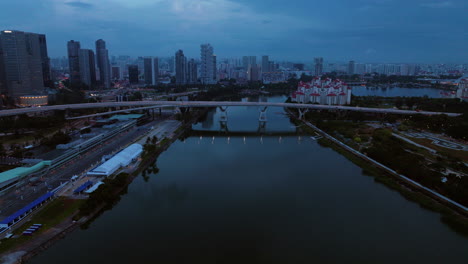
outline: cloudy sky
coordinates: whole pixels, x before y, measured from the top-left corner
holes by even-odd
[[[445,62],[468,63],[468,0],[299,0],[85,0],[6,0],[1,3],[0,24],[3,29],[13,29],[47,34],[50,57],[66,55],[66,42],[72,39],[80,41],[83,48],[94,48],[94,40],[101,38],[106,40],[111,55],[151,56],[172,56],[177,49],[183,49],[188,57],[199,57],[199,44],[211,42],[218,57],[268,54],[272,59],[283,60],[311,61],[313,57],[321,56],[329,60],[344,61],[353,59],[359,62]]]

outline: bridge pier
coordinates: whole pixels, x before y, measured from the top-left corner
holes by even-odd
[[[304,109],[302,109],[298,108],[299,117],[297,117],[301,120],[303,120],[304,116],[309,110],[308,108]]]
[[[260,110],[259,118],[259,122],[267,122],[267,118],[266,113],[267,107],[266,107],[262,110]]]
[[[224,107],[224,108],[220,106],[219,109],[221,110],[220,121],[220,122],[228,124],[227,123],[228,119],[227,114],[227,107]]]

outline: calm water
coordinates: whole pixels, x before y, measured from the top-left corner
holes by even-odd
[[[128,192],[116,206],[96,219],[87,230],[77,230],[32,260],[32,264],[47,263],[218,263],[465,263],[468,259],[468,240],[452,231],[439,221],[439,215],[423,209],[384,186],[374,182],[373,178],[363,175],[360,168],[332,150],[322,147],[306,136],[291,135],[279,137],[231,137],[229,142],[226,137],[193,137],[174,143],[157,161],[160,172],[150,176],[147,182],[140,176],[129,186]],[[258,107],[228,109],[229,131],[258,131]],[[296,131],[279,109],[269,108],[267,127],[269,131]],[[195,125],[194,129],[219,130],[219,111],[203,124]],[[280,101],[286,98],[272,98]]]
[[[430,98],[441,98],[446,97],[441,93],[448,92],[443,90],[430,88],[402,88],[398,87],[384,88],[366,87],[359,86],[353,87],[352,94],[356,96],[370,96],[393,97],[398,97],[396,96],[405,97],[422,97],[427,96]]]

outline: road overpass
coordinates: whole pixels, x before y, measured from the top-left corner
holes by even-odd
[[[459,113],[433,112],[424,111],[402,110],[387,108],[378,108],[356,107],[347,106],[327,105],[309,104],[287,103],[265,102],[244,102],[222,101],[132,101],[130,102],[112,102],[90,103],[59,105],[3,110],[0,111],[0,117],[35,113],[47,111],[58,110],[100,108],[123,107],[147,107],[151,108],[174,107],[184,107],[188,108],[197,107],[220,107],[249,106],[270,107],[293,108],[299,109],[332,110],[340,110],[364,112],[388,114],[394,114],[415,115],[419,114],[426,115],[437,115],[444,114],[450,116],[459,116]]]

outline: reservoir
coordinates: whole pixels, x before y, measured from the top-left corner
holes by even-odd
[[[232,107],[227,109],[227,129],[235,136],[228,136],[221,132],[213,137],[213,131],[225,131],[226,127],[220,124],[221,110],[212,110],[204,121],[192,127],[199,134],[175,142],[157,159],[158,174],[149,172],[136,178],[117,204],[94,220],[87,229],[75,231],[29,262],[33,264],[58,263],[78,264],[125,263],[256,263],[465,263],[468,259],[468,239],[453,231],[440,221],[440,215],[422,208],[394,191],[363,174],[361,169],[333,150],[321,146],[307,135],[297,134],[294,126],[281,108],[267,108],[267,127],[260,128],[258,119],[260,107]],[[280,102],[287,100],[285,95],[268,98],[245,98],[244,100],[270,100]],[[259,128],[267,131],[265,136],[255,135]],[[201,130],[210,132],[208,136],[203,136]]]
[[[449,96],[451,92],[444,90],[432,88],[413,88],[391,87],[385,88],[354,86],[352,89],[352,94],[355,96],[368,96],[391,97],[422,97],[426,96],[430,98],[445,98]]]

